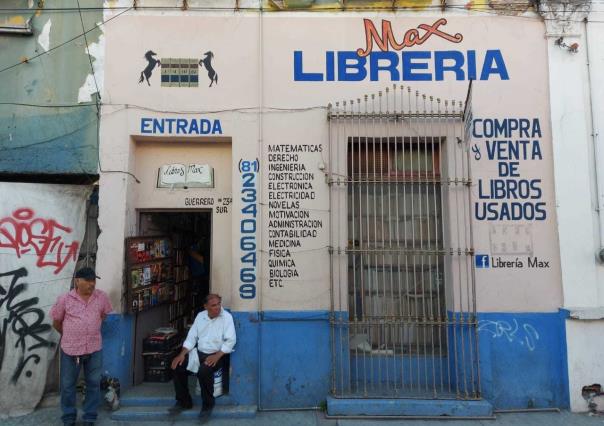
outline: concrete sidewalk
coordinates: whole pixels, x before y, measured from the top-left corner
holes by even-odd
[[[368,426],[372,425],[389,426],[403,425],[414,426],[460,426],[464,425],[475,426],[582,426],[604,425],[604,416],[590,416],[586,414],[575,414],[564,411],[560,413],[550,412],[515,413],[497,414],[495,420],[388,420],[326,419],[323,412],[307,411],[286,411],[284,412],[258,412],[254,419],[212,419],[206,424],[214,426],[357,426]],[[27,416],[1,421],[0,426],[60,426],[60,409],[56,407],[39,409]],[[155,425],[170,425],[181,426],[197,425],[200,423],[191,421],[161,422],[120,422],[111,420],[109,411],[101,410],[99,414],[98,426],[115,426],[130,425],[134,426],[146,424]]]

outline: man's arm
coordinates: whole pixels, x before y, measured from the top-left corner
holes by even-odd
[[[183,343],[183,346],[180,353],[174,358],[171,364],[171,368],[174,370],[178,366],[182,364],[184,360],[186,355],[196,346],[198,338],[198,318],[196,318],[187,335],[187,337]]]
[[[174,370],[175,369],[184,362],[185,357],[190,351],[191,350],[183,346],[180,353],[174,358],[171,364],[171,368]]]
[[[231,353],[233,350],[236,343],[236,333],[234,323],[232,318],[229,314],[227,323],[225,328],[224,335],[223,343],[221,349],[222,352],[227,353]]]
[[[53,327],[58,333],[63,334],[63,322],[65,314],[65,302],[63,297],[59,296],[54,304],[49,311],[49,315],[53,321],[52,324]]]
[[[202,255],[196,251],[192,250],[189,251],[190,256],[200,263],[204,264],[204,259],[203,255]]]
[[[113,311],[113,306],[112,308],[111,302],[107,294],[103,293],[104,297],[103,308],[102,307],[101,320],[103,321],[107,318],[108,314]]]

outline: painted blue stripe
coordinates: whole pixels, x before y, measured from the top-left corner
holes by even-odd
[[[311,407],[318,405],[330,394],[331,374],[331,348],[330,311],[302,311],[232,312],[235,322],[238,340],[235,352],[231,356],[230,396],[237,405],[258,405],[262,408]],[[565,321],[569,312],[561,310],[553,313],[479,313],[479,347],[482,396],[499,409],[512,408],[569,407]],[[131,374],[132,322],[128,315],[111,315],[103,326],[105,369],[111,375],[119,377],[124,387],[128,387]],[[346,312],[339,312],[334,315],[335,320],[348,318]]]
[[[325,321],[329,320],[330,311],[263,311],[260,316],[263,321]]]
[[[328,415],[333,416],[356,416],[360,415],[371,416],[430,416],[463,417],[489,417],[493,416],[491,404],[484,400],[466,401],[452,399],[446,400],[397,399],[389,399],[385,398],[377,399],[338,399],[330,397],[327,400]]]
[[[564,315],[556,313],[479,313],[479,345],[481,380],[483,396],[499,409],[512,408],[565,408],[569,407],[566,345]]]

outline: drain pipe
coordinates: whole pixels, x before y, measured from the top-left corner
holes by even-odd
[[[600,145],[598,140],[599,136],[598,131],[598,119],[594,111],[594,89],[592,77],[591,66],[592,62],[591,53],[589,48],[590,40],[588,28],[588,20],[587,17],[583,20],[585,32],[586,59],[589,89],[589,104],[591,123],[591,134],[594,151],[595,164],[596,184],[597,207],[599,222],[599,243],[600,247],[598,248],[597,257],[600,262],[604,264],[604,149]]]

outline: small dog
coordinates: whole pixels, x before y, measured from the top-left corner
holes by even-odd
[[[104,398],[108,408],[113,411],[119,409],[120,401],[119,399],[120,395],[120,386],[119,379],[103,375],[101,379],[101,390],[105,391]]]

